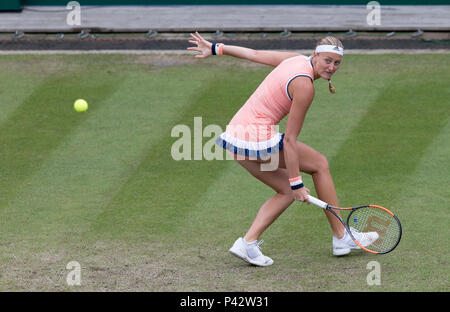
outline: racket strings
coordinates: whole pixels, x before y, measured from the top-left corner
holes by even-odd
[[[396,219],[389,213],[382,209],[374,207],[364,207],[353,211],[348,218],[348,225],[358,231],[365,239],[366,243],[364,244],[367,249],[380,253],[389,251],[396,246],[400,238],[401,233],[401,229]],[[379,237],[375,240],[373,239],[377,236]],[[375,231],[378,235],[374,235]]]

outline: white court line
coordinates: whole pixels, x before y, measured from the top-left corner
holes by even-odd
[[[44,55],[65,54],[69,55],[86,54],[143,54],[141,55],[150,54],[173,54],[180,55],[184,54],[189,55],[193,55],[193,53],[185,50],[0,50],[0,55],[24,55],[28,54],[37,55]],[[347,49],[344,54],[371,54],[375,55],[380,54],[450,54],[450,49]],[[311,54],[313,50],[289,50],[294,51],[307,55]],[[288,51],[287,49],[282,51]]]

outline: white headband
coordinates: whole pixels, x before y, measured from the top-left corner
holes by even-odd
[[[327,52],[334,53],[343,56],[344,52],[344,49],[341,47],[336,46],[332,45],[320,45],[316,47],[315,51],[316,53]]]

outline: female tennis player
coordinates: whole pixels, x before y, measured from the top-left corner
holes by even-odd
[[[303,184],[300,171],[311,175],[318,198],[334,206],[338,206],[338,200],[326,157],[305,144],[297,140],[307,112],[314,98],[314,80],[321,78],[328,80],[330,92],[335,93],[330,77],[340,68],[344,50],[342,43],[334,37],[328,36],[319,41],[313,54],[309,58],[298,53],[288,52],[254,50],[248,48],[209,42],[197,32],[192,34],[189,42],[195,46],[187,49],[199,52],[195,57],[204,58],[214,55],[227,55],[275,67],[231,120],[225,131],[217,139],[216,143],[234,155],[234,159],[252,175],[277,192],[262,205],[245,236],[237,239],[229,251],[234,255],[254,265],[261,266],[273,265],[273,260],[261,253],[259,237],[294,201],[308,202],[309,189]],[[337,256],[348,254],[353,249],[359,249],[345,230],[344,226],[331,213],[325,212],[333,233],[332,242],[333,254]],[[277,125],[288,114],[286,131],[283,135],[277,131]],[[370,237],[370,233],[355,233],[351,232],[356,236]],[[269,164],[277,164],[268,171]],[[360,241],[370,243],[362,237]]]

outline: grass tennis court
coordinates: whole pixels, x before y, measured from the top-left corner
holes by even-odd
[[[337,94],[329,94],[326,81],[316,81],[316,95],[299,138],[328,157],[341,205],[346,206],[369,203],[383,205],[396,213],[403,224],[403,238],[396,250],[386,256],[375,256],[360,251],[341,258],[333,257],[331,251],[331,231],[322,210],[295,202],[264,234],[263,252],[276,262],[269,268],[252,267],[228,254],[228,250],[237,237],[244,235],[260,206],[274,192],[251,176],[235,162],[227,160],[172,160],[171,146],[178,138],[170,136],[174,126],[184,124],[194,131],[194,117],[202,117],[202,126],[217,125],[225,129],[225,125],[272,68],[223,57],[198,61],[187,55],[43,55],[0,56],[0,291],[8,291],[104,291],[448,291],[449,242],[450,108],[450,63],[448,54],[436,55],[348,55],[333,79]],[[77,260],[81,266],[81,286],[68,287],[66,264]],[[381,285],[367,286],[368,264],[373,259],[381,264]],[[87,113],[75,113],[72,104],[79,97],[90,102]],[[313,190],[311,178],[305,175],[305,184]],[[203,144],[212,138],[204,137]]]

